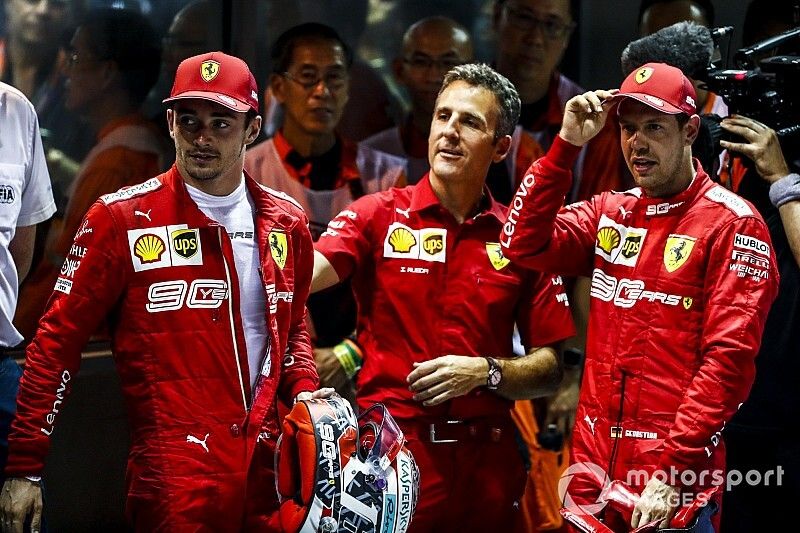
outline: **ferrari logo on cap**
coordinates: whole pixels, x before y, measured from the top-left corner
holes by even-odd
[[[204,81],[209,82],[216,78],[219,72],[220,66],[217,61],[209,60],[205,60],[201,65],[201,76]]]
[[[510,260],[504,257],[501,247],[499,243],[487,242],[486,247],[487,254],[491,264],[496,270],[500,270],[509,264]]]
[[[675,271],[683,265],[687,260],[693,248],[695,242],[695,238],[679,235],[670,235],[666,242],[663,259],[666,270],[671,273]]]
[[[645,83],[651,76],[653,72],[653,68],[649,67],[641,67],[637,72],[635,76],[635,81],[640,84]]]
[[[271,231],[269,234],[269,243],[271,255],[275,262],[281,270],[284,268],[286,262],[288,250],[287,243],[287,238],[285,233],[280,231]]]

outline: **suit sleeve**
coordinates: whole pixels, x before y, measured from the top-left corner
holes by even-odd
[[[564,283],[561,276],[531,272],[526,278],[522,286],[523,296],[517,316],[517,324],[523,344],[527,350],[533,347],[541,347],[557,343],[575,335],[575,328],[570,310]]]
[[[116,232],[113,217],[107,206],[98,201],[89,210],[59,273],[56,285],[34,339],[27,348],[25,368],[21,381],[17,401],[17,413],[9,439],[9,455],[5,474],[15,477],[40,474],[49,446],[50,435],[56,426],[79,369],[82,350],[90,336],[118,300],[126,284],[129,262],[123,236]]]
[[[705,300],[706,304],[703,321],[702,361],[677,412],[674,425],[665,443],[659,466],[666,472],[671,466],[683,471],[710,457],[719,441],[719,432],[748,396],[755,376],[755,361],[768,312],[777,293],[779,280],[775,257],[766,225],[760,218],[747,217],[738,219],[724,227],[714,239],[706,274]],[[748,259],[741,265],[747,269],[747,275],[740,275],[738,268],[743,252]]]
[[[343,281],[351,276],[365,260],[369,256],[371,248],[369,223],[376,210],[376,202],[373,195],[361,197],[331,220],[327,229],[316,243],[315,248],[326,257],[336,271],[339,279]]]
[[[281,398],[290,405],[298,393],[305,391],[315,391],[319,385],[319,379],[315,364],[311,342],[306,323],[306,302],[309,294],[313,268],[313,246],[307,220],[304,215],[302,221],[296,225],[292,234],[292,250],[296,251],[295,260],[295,278],[294,293],[287,345],[287,354],[293,355],[293,364],[284,367],[280,387]]]
[[[572,276],[589,274],[593,259],[598,203],[602,197],[598,197],[562,208],[566,196],[571,186],[571,167],[581,149],[557,137],[546,156],[533,163],[512,200],[500,238],[504,254],[515,263],[526,268]]]

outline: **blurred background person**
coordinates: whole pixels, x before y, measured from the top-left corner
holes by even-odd
[[[407,160],[406,175],[410,184],[417,183],[429,169],[428,158],[428,141],[435,102],[445,74],[455,66],[472,61],[474,56],[471,37],[465,28],[451,19],[439,16],[422,19],[410,26],[403,37],[401,54],[392,61],[392,70],[397,81],[407,92],[412,107],[401,124],[378,133],[365,140],[364,144],[378,150],[402,157]]]
[[[22,288],[21,303],[15,324],[25,338],[31,338],[83,216],[96,198],[125,186],[140,183],[164,169],[168,145],[154,124],[141,115],[139,108],[158,77],[160,50],[157,38],[149,22],[140,14],[129,10],[102,9],[89,12],[77,29],[72,40],[66,106],[80,115],[97,137],[97,143],[83,161],[70,193],[64,219],[54,221],[48,236],[44,255]]]
[[[287,193],[301,204],[309,218],[312,236],[316,241],[336,214],[355,200],[366,194],[405,185],[405,160],[376,150],[338,134],[336,130],[349,96],[349,66],[353,58],[349,47],[332,27],[316,23],[307,23],[289,29],[277,39],[272,51],[271,93],[284,110],[283,125],[272,138],[247,150],[245,167],[251,176],[262,184]],[[312,333],[318,365],[327,363],[334,368],[341,368],[332,353],[332,348],[355,330],[355,303],[348,283],[333,290],[310,296],[308,305],[313,326]],[[328,365],[320,368],[320,381],[346,394],[348,385],[345,381],[332,382]]]
[[[167,124],[163,117],[163,99],[169,95],[178,65],[185,59],[202,53],[222,49],[222,20],[218,13],[219,4],[210,0],[193,0],[186,5],[175,15],[162,41],[161,66],[158,79],[148,95],[142,107],[143,114],[153,120],[166,134]]]
[[[495,62],[497,69],[514,83],[522,98],[521,126],[532,135],[544,151],[548,149],[559,129],[563,116],[563,108],[568,99],[584,91],[581,87],[558,71],[558,66],[563,56],[575,27],[577,5],[569,0],[495,0],[493,20],[497,43]],[[611,124],[584,149],[575,167],[573,189],[567,198],[567,202],[587,198],[593,194],[605,190],[624,190],[631,183],[617,150],[618,136],[616,129]],[[498,199],[510,198],[518,183],[509,183],[510,191],[503,194],[493,191]]]

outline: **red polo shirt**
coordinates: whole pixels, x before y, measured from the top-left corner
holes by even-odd
[[[561,278],[520,269],[503,258],[496,239],[505,221],[505,209],[486,192],[480,213],[461,224],[438,202],[427,175],[416,185],[364,196],[334,218],[315,246],[330,262],[342,280],[353,276],[352,284],[358,306],[358,340],[366,355],[357,383],[358,404],[363,408],[377,402],[384,402],[396,418],[440,417],[464,418],[507,414],[513,403],[482,387],[467,395],[431,408],[413,400],[406,379],[414,363],[450,354],[460,355],[512,357],[512,330],[517,322],[525,347],[550,345],[575,334]]]

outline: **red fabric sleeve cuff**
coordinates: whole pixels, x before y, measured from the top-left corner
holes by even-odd
[[[336,272],[340,282],[346,280],[351,274],[350,258],[345,254],[338,254],[334,252],[330,252],[315,245],[315,249],[321,253],[329,262]]]
[[[579,154],[583,147],[574,145],[565,140],[559,135],[557,135],[547,153],[546,158],[549,163],[559,168],[567,170],[571,170]]]
[[[294,382],[291,387],[290,392],[291,395],[289,399],[291,403],[294,399],[299,393],[304,392],[312,392],[318,390],[318,384],[315,380],[310,377],[301,377]]]

